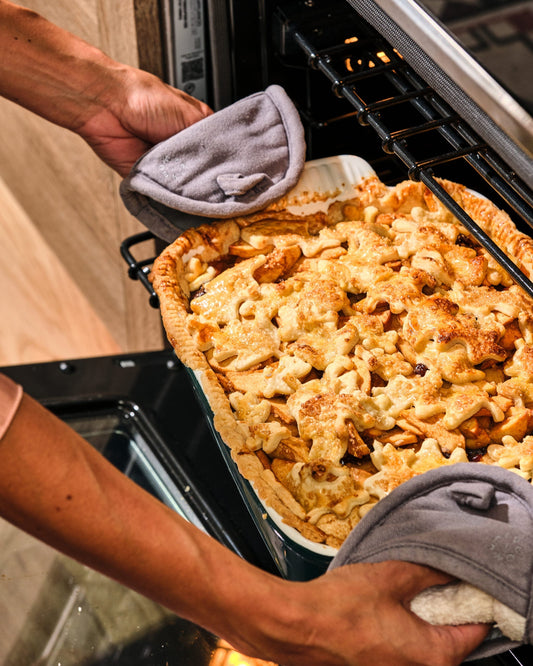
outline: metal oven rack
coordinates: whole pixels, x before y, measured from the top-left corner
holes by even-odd
[[[295,99],[305,126],[312,128],[349,120],[374,131],[385,154],[392,155],[403,164],[410,179],[423,182],[504,268],[529,295],[533,296],[533,283],[464,211],[440,184],[436,172],[459,162],[483,181],[491,193],[491,197],[509,211],[519,228],[533,230],[533,192],[448,104],[419,76],[390,44],[343,0],[331,0],[324,4],[309,0],[278,8],[274,14],[274,46],[282,65],[297,69],[307,82],[304,93]],[[122,255],[128,264],[130,277],[140,280],[149,292],[151,306],[158,307],[158,300],[148,279],[150,260],[137,262],[131,252],[132,247],[153,237],[147,232],[124,240],[121,249]],[[350,110],[323,118],[317,118],[311,80],[317,75],[329,81],[332,96],[348,103]]]
[[[135,246],[156,240],[154,235],[149,231],[145,231],[134,235],[127,238],[122,242],[120,247],[121,255],[128,265],[128,274],[131,279],[140,281],[149,294],[149,303],[154,308],[159,308],[159,299],[153,288],[149,278],[150,268],[154,261],[155,257],[139,260],[133,255],[131,250]]]

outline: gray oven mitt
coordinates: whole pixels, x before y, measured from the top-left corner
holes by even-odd
[[[461,582],[427,589],[412,601],[411,609],[425,620],[434,624],[494,623],[494,629],[467,661],[499,653],[523,643],[533,643],[532,585],[533,581],[533,486],[518,475],[500,467],[470,463],[459,463],[429,471],[406,482],[378,502],[353,530],[332,561],[330,568],[360,562],[379,562],[389,560],[407,561],[432,567],[455,577]]]
[[[245,98],[205,118],[155,146],[139,159],[120,187],[121,196],[128,210],[157,236],[169,242],[173,241],[182,230],[207,222],[209,218],[228,218],[253,213],[285,195],[297,183],[304,166],[306,149],[303,129],[298,112],[281,86],[273,85],[263,91]]]

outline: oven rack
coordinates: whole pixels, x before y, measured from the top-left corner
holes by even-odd
[[[298,10],[294,17],[288,14],[288,9],[276,8],[274,43],[280,59],[309,77],[315,73],[329,82],[334,97],[347,101],[351,112],[324,118],[316,118],[309,82],[303,100],[295,100],[306,126],[323,126],[345,120],[352,115],[359,124],[372,129],[379,139],[384,154],[397,157],[406,169],[410,179],[423,182],[528,294],[533,297],[533,283],[452,198],[439,182],[434,169],[460,161],[475,172],[484,182],[529,228],[533,230],[533,192],[476,133],[410,66],[401,55],[370,25],[342,0],[329,0],[325,4],[308,0],[294,4]],[[150,231],[126,239],[121,246],[121,253],[127,264],[129,277],[141,282],[148,292],[151,306],[157,308],[159,301],[148,278],[153,258],[138,261],[131,252],[134,246],[154,238]],[[401,126],[394,125],[386,114],[401,116]],[[439,150],[428,156],[427,147],[437,145]],[[398,113],[407,106],[411,114]],[[303,57],[300,62],[294,59],[295,53]],[[344,39],[339,36],[339,24],[342,28]],[[341,21],[338,11],[343,11]]]
[[[121,255],[128,266],[128,276],[133,280],[138,280],[148,292],[150,306],[156,309],[159,308],[159,299],[149,279],[149,274],[153,263],[156,257],[154,256],[140,260],[135,257],[132,252],[132,247],[142,245],[151,242],[156,243],[157,239],[151,231],[145,231],[133,235],[127,238],[121,243],[120,248]]]
[[[383,151],[398,158],[405,166],[410,179],[423,182],[529,295],[533,297],[533,283],[454,200],[438,181],[433,169],[458,160],[465,161],[529,228],[533,230],[533,192],[447,103],[414,70],[394,47],[353,9],[346,11],[346,1],[337,4],[328,2],[328,8],[312,1],[299,6],[293,17],[284,9],[277,8],[276,17],[279,31],[277,42],[281,57],[290,60],[294,55],[294,44],[304,53],[307,68],[325,75],[335,96],[348,101],[360,125],[372,128],[380,140]],[[319,120],[315,118],[309,93],[300,111],[310,125],[325,125],[346,118],[346,114]],[[385,115],[408,105],[414,112],[410,123],[402,115],[403,126],[395,129]],[[427,156],[427,147],[435,144],[440,148],[435,154]],[[345,25],[339,40],[339,22]],[[329,35],[335,35],[338,41],[328,42]]]

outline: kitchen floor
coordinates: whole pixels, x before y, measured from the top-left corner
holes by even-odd
[[[4,183],[0,179],[0,263],[2,274],[2,296],[0,300],[0,318],[3,322],[4,332],[0,339],[0,365],[12,365],[70,358],[88,357],[117,353],[122,351],[84,296],[57,259],[44,240]]]

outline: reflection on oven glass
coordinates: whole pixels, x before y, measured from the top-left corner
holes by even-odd
[[[177,618],[163,607],[62,555],[6,523],[0,523],[1,574],[0,579],[0,665],[7,666],[37,665],[42,666],[161,666],[186,663],[209,664],[217,640],[196,626]]]
[[[175,616],[159,605],[59,553],[5,522],[0,523],[0,665],[5,666],[132,666],[165,666],[173,664],[209,665],[218,639],[200,628]],[[68,422],[120,469],[140,485],[165,501],[171,493],[150,460],[133,419],[123,414],[104,414],[99,417],[73,419]]]
[[[505,88],[511,92],[524,108],[533,114],[533,77],[524,75],[524,63],[530,63],[533,55],[533,2],[526,0],[418,0],[424,5],[451,30],[459,40]]]
[[[278,666],[272,662],[268,662],[246,656],[236,651],[225,641],[219,639],[219,641],[208,666]]]

